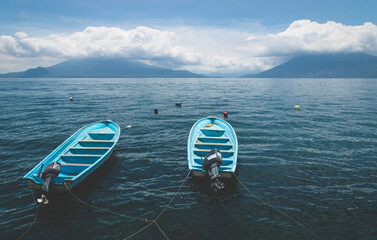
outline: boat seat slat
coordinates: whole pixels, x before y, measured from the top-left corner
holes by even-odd
[[[202,156],[203,158],[213,149],[199,149],[195,148],[194,150],[193,148],[193,154],[197,156]],[[233,156],[235,152],[232,150],[220,150],[220,152],[223,158],[227,158]]]
[[[104,155],[97,155],[81,154],[64,154],[66,155],[62,155],[62,157],[86,157],[84,158],[89,157],[93,157],[93,158],[97,157],[101,157]]]
[[[223,144],[231,142],[229,141],[231,140],[227,137],[215,137],[211,136],[213,137],[205,136],[199,136],[196,140],[195,142],[208,143],[223,143]]]
[[[87,134],[102,134],[109,135],[113,135],[116,133],[112,132],[90,132]]]
[[[230,150],[234,147],[233,146],[232,144],[216,143],[195,143],[194,145],[196,149],[211,149],[216,148],[218,150],[223,151]]]
[[[223,129],[218,129],[220,128],[215,129],[207,128],[202,128],[199,130],[204,131],[214,131],[221,132],[225,132],[225,130]]]
[[[73,163],[61,162],[61,165],[68,166],[90,166],[93,164],[87,164]]]
[[[222,160],[225,161],[232,161],[233,162],[234,161],[234,157],[223,157]],[[201,157],[194,157],[194,159],[193,157],[194,161],[201,162],[202,158],[204,162],[204,157],[200,158]]]
[[[83,154],[88,155],[86,154],[97,155],[104,154],[111,148],[107,147],[71,147],[69,150],[71,154]]]
[[[206,143],[199,142],[195,143],[195,145],[202,146],[223,146],[230,147],[234,146],[232,144],[218,143]]]
[[[107,150],[111,148],[109,147],[72,147],[69,149],[80,149],[95,150]]]
[[[112,143],[116,141],[110,140],[91,140],[87,139],[89,140],[79,140],[79,142],[94,142],[103,143],[101,142],[108,143]]]
[[[198,149],[196,148],[192,151],[197,152],[209,152],[213,149]],[[220,150],[221,153],[234,153],[234,152],[232,149],[231,151],[227,150]]]
[[[229,138],[225,137],[215,137],[201,136],[197,137],[200,139],[220,139],[221,140],[223,139],[226,140],[224,139],[229,140]]]
[[[61,156],[62,161],[70,163],[81,164],[92,164],[103,156],[104,155],[99,155],[81,154],[66,154]]]
[[[79,145],[83,147],[111,147],[116,142],[112,140],[102,140],[88,139],[84,139],[86,140],[82,140],[78,141]]]
[[[202,165],[195,163],[193,163],[192,166],[198,168],[203,169],[202,166]],[[226,169],[230,169],[232,168],[226,165],[225,166],[221,165],[220,168],[220,170]]]

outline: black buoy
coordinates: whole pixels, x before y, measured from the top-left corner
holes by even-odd
[[[204,162],[202,168],[206,171],[210,178],[210,186],[213,191],[216,192],[224,188],[224,183],[220,181],[221,176],[219,174],[219,169],[223,161],[222,160],[221,152],[220,151],[216,149],[212,149],[205,157]]]
[[[158,109],[156,107],[154,110],[155,115],[156,114],[158,114]]]
[[[182,103],[177,103],[175,104],[177,107],[181,107],[182,105]]]

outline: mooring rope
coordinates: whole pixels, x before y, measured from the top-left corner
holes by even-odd
[[[167,209],[171,204],[175,198],[178,194],[185,183],[191,172],[191,170],[190,170],[181,184],[178,189],[165,207],[155,219],[151,220],[138,218],[118,213],[102,208],[93,205],[85,202],[77,197],[69,188],[66,183],[65,181],[64,183],[65,187],[76,200],[85,205],[93,208],[99,210],[103,211],[119,216],[141,221],[145,222],[149,223],[148,224],[136,232],[132,234],[125,238],[124,239],[124,240],[129,239],[150,227],[153,224],[155,224],[159,230],[164,236],[167,240],[169,240],[168,236],[166,234],[162,229],[157,222],[157,221]]]
[[[71,194],[74,198],[83,204],[98,210],[104,211],[115,215],[131,219],[136,220],[142,221],[145,222],[151,222],[151,220],[138,218],[136,217],[130,216],[123,214],[118,213],[102,208],[95,206],[91,204],[85,202],[77,197],[69,188],[66,183],[65,181],[64,184],[66,188]]]
[[[174,199],[180,191],[182,187],[186,181],[189,176],[191,172],[191,169],[186,176],[184,180],[174,195],[166,206],[162,211],[154,220],[157,221],[159,217],[163,214],[173,201]]]
[[[30,182],[27,183],[29,183],[29,187],[32,192],[31,191],[31,195],[32,195],[35,206],[35,215],[33,221],[29,226],[27,229],[17,240],[19,240],[27,234],[31,228],[35,223],[37,219],[38,211],[38,205],[36,200],[34,196],[33,189],[31,187]]]
[[[178,189],[168,203],[156,218],[152,220],[144,219],[139,218],[118,213],[102,208],[93,205],[85,202],[77,197],[69,188],[65,182],[64,183],[65,187],[76,200],[85,205],[93,208],[99,210],[103,211],[119,216],[148,223],[148,224],[139,230],[123,239],[124,240],[130,239],[151,226],[151,225],[156,224],[157,227],[167,240],[169,239],[165,232],[161,228],[157,221],[164,213],[168,208],[174,200],[178,194],[185,183],[191,172],[190,170],[181,184]],[[321,238],[302,224],[291,217],[287,214],[281,210],[266,202],[262,199],[249,190],[246,186],[238,177],[235,173],[233,173],[236,178],[245,189],[251,195],[256,199],[265,205],[270,207],[291,220],[313,236],[318,239],[321,240]],[[28,233],[31,228],[35,223],[37,218],[38,212],[38,205],[36,201],[29,181],[29,186],[32,191],[32,196],[36,207],[35,216],[32,222],[28,228],[17,240],[19,240]]]
[[[298,225],[313,236],[317,239],[321,240],[321,238],[317,235],[302,224],[291,217],[287,214],[281,210],[264,201],[264,200],[257,196],[246,187],[245,185],[238,177],[235,173],[233,173],[236,178],[240,183],[246,190],[248,192],[256,199],[267,206],[270,207],[278,212],[288,218],[292,221]]]
[[[166,235],[164,231],[163,231],[155,219],[154,222],[160,231],[165,237],[167,240],[169,240],[168,236]]]
[[[136,235],[146,229],[151,225],[155,223],[153,220],[152,222],[151,222],[147,225],[145,226],[141,229],[127,237],[122,240],[125,240],[130,239],[132,237]]]
[[[185,183],[191,172],[191,170],[190,170],[183,181],[178,189],[170,200],[169,202],[156,218],[153,220],[151,220],[151,223],[150,223],[141,229],[127,237],[122,240],[124,240],[128,239],[136,235],[149,227],[154,223],[167,240],[169,240],[168,236],[166,234],[159,225],[157,221],[167,209],[171,204],[175,198],[178,194]]]

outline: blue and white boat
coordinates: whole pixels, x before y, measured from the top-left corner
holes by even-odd
[[[188,140],[188,168],[192,171],[194,176],[204,176],[208,173],[211,178],[227,177],[231,177],[237,166],[238,143],[235,131],[229,123],[221,119],[214,117],[209,117],[198,120],[191,129]],[[211,166],[214,162],[214,161],[218,163],[218,170],[211,171],[217,166]],[[213,171],[218,171],[218,175]]]
[[[23,177],[29,182],[31,187],[36,190],[42,190],[42,193],[47,193],[51,183],[51,188],[58,190],[65,190],[73,188],[107,160],[112,153],[120,135],[120,128],[116,123],[110,120],[105,120],[96,122],[83,127],[67,139],[51,153]]]

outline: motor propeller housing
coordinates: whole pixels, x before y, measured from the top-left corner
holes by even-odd
[[[210,186],[212,190],[216,192],[224,188],[224,183],[221,181],[221,177],[219,173],[219,170],[222,163],[222,156],[220,151],[216,149],[212,149],[205,157],[203,165],[202,165],[204,170],[206,171],[210,178]]]
[[[45,195],[46,194],[50,191],[49,190],[51,184],[51,180],[55,178],[59,175],[61,166],[61,164],[57,162],[52,162],[47,166],[39,177],[44,180],[44,181],[41,188],[42,189],[42,193],[41,198],[38,199],[38,202],[46,204],[48,203],[48,201]]]

